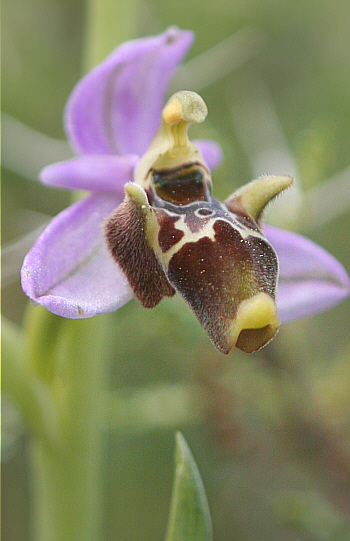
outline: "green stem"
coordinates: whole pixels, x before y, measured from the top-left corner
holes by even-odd
[[[59,446],[60,442],[59,428],[57,420],[57,415],[56,406],[53,395],[47,384],[39,379],[30,367],[25,364],[25,334],[22,329],[2,316],[2,388],[18,406],[24,418],[33,434],[41,439],[44,444],[52,448]]]
[[[100,316],[88,320],[72,321],[59,318],[38,307],[30,311],[27,320],[29,365],[39,381],[48,385],[55,399],[62,444],[53,448],[47,446],[42,438],[35,439],[32,446],[33,488],[34,511],[33,516],[33,540],[38,541],[96,541],[100,539],[102,518],[103,413],[102,399],[106,374],[107,347],[110,342],[108,335],[109,326],[107,316]],[[84,58],[84,69],[88,70],[97,64],[120,42],[131,37],[136,11],[136,0],[87,0],[87,19]]]
[[[32,448],[32,460],[34,472],[34,541],[95,541],[100,538],[101,524],[101,495],[103,452],[102,409],[100,403],[105,375],[105,364],[106,354],[104,346],[106,342],[106,318],[101,316],[90,320],[76,321],[65,321],[62,327],[62,334],[59,343],[58,367],[54,382],[54,391],[61,395],[59,417],[63,438],[63,447],[52,452],[40,439],[34,442]]]
[[[87,0],[86,5],[86,26],[83,65],[85,73],[104,59],[118,44],[129,39],[136,37],[136,21],[140,2],[137,0]]]
[[[28,305],[25,317],[25,326],[28,339],[27,361],[29,364],[29,368],[38,378],[50,385],[54,377],[55,366],[56,364],[55,354],[57,347],[57,341],[63,319],[49,312],[41,306],[35,307]]]

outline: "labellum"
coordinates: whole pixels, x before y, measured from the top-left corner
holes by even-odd
[[[213,197],[211,175],[198,148],[188,139],[187,130],[192,122],[202,122],[206,117],[207,109],[202,99],[195,92],[183,91],[174,95],[165,106],[161,125],[150,147],[137,166],[135,173],[135,182],[126,185],[124,202],[112,213],[105,224],[106,236],[111,254],[123,270],[136,296],[143,306],[150,308],[155,307],[165,295],[170,297],[179,292],[194,312],[214,345],[221,353],[228,353],[234,345],[246,352],[256,351],[268,343],[275,335],[279,326],[276,304],[278,273],[278,260],[275,252],[262,233],[262,212],[268,202],[293,183],[291,177],[265,176],[239,189],[224,202]]]

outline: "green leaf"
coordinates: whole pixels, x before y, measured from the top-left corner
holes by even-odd
[[[212,526],[209,508],[202,480],[195,461],[187,444],[182,434],[178,432],[176,435],[175,474],[166,541],[211,541],[213,537],[212,534]]]

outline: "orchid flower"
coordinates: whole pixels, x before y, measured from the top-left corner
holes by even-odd
[[[262,212],[267,203],[293,182],[289,176],[264,177],[241,188],[222,203],[212,196],[211,172],[221,161],[221,149],[215,142],[205,140],[189,142],[187,131],[190,123],[204,121],[207,107],[197,93],[179,92],[164,105],[167,88],[172,75],[185,56],[193,40],[192,32],[171,28],[159,35],[128,42],[120,46],[76,85],[68,101],[65,113],[65,129],[77,157],[45,167],[40,176],[42,182],[50,186],[90,191],[90,195],[72,205],[53,219],[26,257],[22,269],[22,288],[33,302],[42,305],[55,314],[68,318],[84,318],[117,310],[135,295],[145,307],[153,307],[164,297],[179,292],[193,310],[219,351],[226,353],[235,345],[247,352],[257,350],[273,338],[280,324],[330,308],[349,294],[349,278],[341,264],[325,250],[299,235],[263,225]]]

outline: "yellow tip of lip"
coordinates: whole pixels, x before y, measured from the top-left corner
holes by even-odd
[[[273,299],[265,293],[261,292],[253,297],[242,302],[239,307],[232,326],[232,337],[236,346],[240,349],[249,353],[257,350],[264,346],[274,337],[278,330],[280,323],[277,313],[277,308]]]

